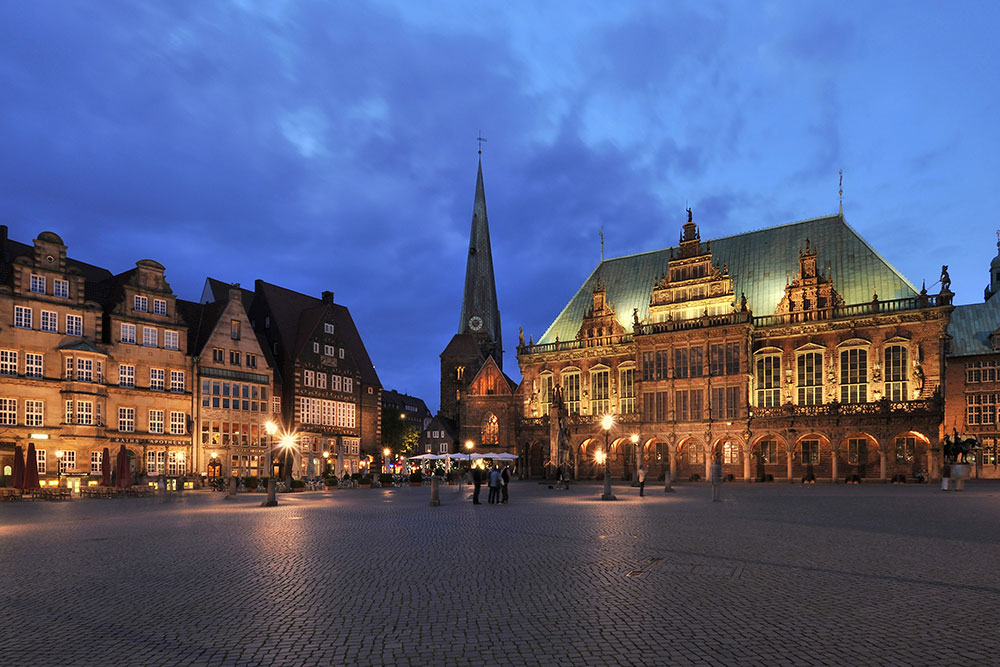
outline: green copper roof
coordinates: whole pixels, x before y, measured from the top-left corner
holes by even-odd
[[[778,226],[702,242],[703,247],[710,242],[714,263],[720,267],[727,263],[737,302],[741,292],[746,294],[749,307],[756,316],[772,314],[784,293],[787,276],[794,279],[799,269],[799,254],[808,239],[817,252],[817,267],[825,274],[829,265],[835,288],[847,304],[869,302],[876,291],[880,300],[915,297],[918,291],[848,225],[840,214]],[[575,338],[586,310],[591,306],[593,289],[599,278],[607,288],[607,301],[614,305],[619,323],[631,332],[633,308],[637,309],[640,320],[647,318],[650,295],[656,277],[666,272],[671,248],[605,260],[600,263],[537,343],[548,343]],[[674,254],[679,257],[679,250],[675,247]]]
[[[948,332],[952,338],[949,355],[954,357],[979,355],[995,353],[990,344],[989,335],[1000,327],[1000,297],[995,296],[985,303],[957,306],[952,312],[949,323]]]

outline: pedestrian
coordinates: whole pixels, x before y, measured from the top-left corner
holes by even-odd
[[[481,504],[479,497],[482,480],[482,469],[475,465],[472,469],[472,479],[474,487],[473,498],[473,504]]]
[[[722,466],[720,457],[716,456],[714,459],[710,469],[710,479],[712,486],[712,498],[713,502],[720,502],[720,495],[722,479]]]
[[[489,491],[488,496],[488,503],[493,504],[499,501],[500,494],[499,489],[501,481],[500,474],[495,465],[491,469],[488,480]]]
[[[640,467],[638,472],[639,494],[640,498],[644,496],[644,487],[646,476],[646,472],[644,467]]]
[[[558,472],[556,488],[558,489],[563,487],[565,480],[564,474],[562,466],[558,467]]]
[[[501,474],[501,490],[502,498],[501,503],[506,504],[509,498],[508,487],[509,487],[510,477],[509,466],[505,466]]]

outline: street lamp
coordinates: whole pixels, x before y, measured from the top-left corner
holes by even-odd
[[[61,461],[64,454],[63,450],[59,450],[55,452],[57,460],[57,487],[61,486],[61,474],[62,470]]]
[[[630,440],[633,446],[635,457],[635,474],[638,482],[638,471],[642,466],[640,462],[638,443],[639,439],[639,435],[636,432],[630,435]]]
[[[392,451],[388,448],[384,448],[383,453],[383,472],[388,474],[389,457]]]
[[[613,416],[609,414],[602,417],[601,425],[605,433],[604,465],[605,469],[604,485],[604,489],[601,500],[617,500],[612,492],[609,453],[609,436],[610,430],[614,424],[614,420]]]

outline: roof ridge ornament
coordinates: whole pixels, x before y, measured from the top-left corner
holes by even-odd
[[[839,214],[842,218],[843,216],[843,169],[839,169],[839,176],[840,178],[839,183]],[[1000,232],[998,232],[998,246],[1000,246]]]

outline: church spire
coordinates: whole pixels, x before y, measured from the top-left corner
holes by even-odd
[[[460,322],[458,332],[471,334],[476,337],[484,356],[491,355],[502,369],[502,346],[500,321],[490,241],[480,152],[464,290]]]

